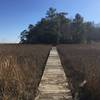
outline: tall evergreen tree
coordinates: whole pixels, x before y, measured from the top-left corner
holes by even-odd
[[[83,16],[82,18],[80,14],[76,14],[75,16],[75,20],[74,18],[72,25],[73,29],[73,34],[72,32],[73,38],[73,42],[77,43],[81,43],[79,42],[83,41],[84,32],[83,21]]]

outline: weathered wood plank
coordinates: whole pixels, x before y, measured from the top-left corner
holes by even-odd
[[[41,80],[40,84],[38,88],[38,93],[36,98],[34,99],[37,100],[72,100],[72,97],[71,92],[69,88],[68,82],[66,77],[62,66],[61,63],[58,53],[55,47],[53,47],[48,58],[47,63],[45,68],[44,73]]]

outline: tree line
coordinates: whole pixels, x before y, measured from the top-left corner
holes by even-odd
[[[68,13],[62,12],[57,12],[57,10],[53,8],[49,8],[49,9],[46,14],[45,18],[43,18],[38,22],[36,23],[38,24],[33,25],[31,24],[29,25],[27,30],[22,31],[20,34],[20,43],[31,44],[40,43],[47,44],[51,44],[68,43],[91,43],[91,41],[99,41],[100,39],[100,26],[96,26],[93,22],[88,21],[84,21],[84,19],[78,12],[75,16],[75,18],[71,19],[67,17]]]

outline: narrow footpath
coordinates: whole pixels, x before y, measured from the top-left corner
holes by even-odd
[[[62,67],[60,59],[58,53],[56,49],[56,47],[53,47],[48,58],[47,62],[42,78],[38,88],[38,93],[36,98],[34,99],[37,100],[72,100],[72,98],[71,91],[70,91],[67,79],[65,75],[63,67]]]

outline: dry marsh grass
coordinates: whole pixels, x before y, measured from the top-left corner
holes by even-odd
[[[31,45],[13,44],[14,45],[7,44],[9,45],[5,44],[7,45],[0,45],[0,100],[34,100],[35,94],[36,96],[36,91],[42,75],[45,65],[51,46],[43,45]]]
[[[59,44],[58,49],[61,59],[62,63],[64,67],[66,75],[69,79],[69,81],[70,87],[72,91],[73,97],[76,100],[100,100],[100,46],[99,44],[95,44],[93,45],[60,45]]]

